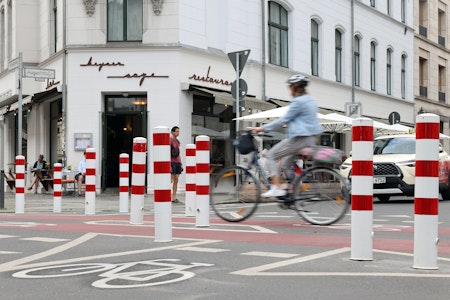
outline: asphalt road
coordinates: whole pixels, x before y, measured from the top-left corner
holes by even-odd
[[[131,225],[129,214],[103,210],[92,217],[77,213],[28,212],[24,214],[0,213],[0,281],[1,299],[120,299],[127,297],[135,299],[368,299],[450,299],[450,201],[440,201],[439,223],[438,270],[424,270],[413,268],[414,246],[414,205],[411,199],[397,198],[389,203],[374,202],[373,223],[373,260],[359,261],[350,259],[351,238],[350,214],[334,226],[320,227],[307,224],[292,211],[279,209],[275,203],[263,204],[250,220],[237,224],[227,223],[210,214],[210,227],[195,227],[195,217],[185,217],[183,204],[172,205],[172,242],[156,242],[154,236],[154,221],[152,208],[148,207],[142,225]]]

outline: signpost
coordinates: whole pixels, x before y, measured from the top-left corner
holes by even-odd
[[[24,67],[23,70],[23,77],[26,77],[38,79],[55,79],[55,70],[53,69],[44,69],[34,68]]]
[[[241,51],[228,53],[228,56],[233,66],[236,71],[236,80],[232,83],[231,90],[232,95],[235,100],[236,98],[236,103],[235,107],[236,113],[236,118],[240,118],[240,101],[244,98],[247,93],[247,86],[246,82],[242,79],[240,79],[240,76],[249,56],[250,50],[243,50]],[[239,133],[239,120],[236,120],[236,135],[240,134]]]

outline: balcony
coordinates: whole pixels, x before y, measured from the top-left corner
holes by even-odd
[[[419,34],[422,36],[427,37],[427,27],[422,26],[424,25],[419,25]]]
[[[439,90],[439,102],[443,103],[447,102],[444,100],[446,100],[446,96],[445,92],[440,92]]]
[[[445,37],[444,37],[440,35],[438,37],[438,41],[439,45],[443,46],[444,48],[445,46]]]
[[[427,87],[425,86],[420,86],[419,92],[420,96],[427,97]]]

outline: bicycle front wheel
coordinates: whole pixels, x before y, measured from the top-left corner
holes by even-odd
[[[323,166],[317,166],[307,170],[299,177],[295,180],[293,191],[293,198],[297,210],[300,216],[308,222],[315,225],[330,225],[340,220],[348,210],[350,201],[349,181],[336,170]]]
[[[242,167],[238,166],[232,166],[222,170],[215,178],[214,182],[211,184],[210,195],[210,204],[216,215],[225,220],[231,222],[237,222],[245,220],[253,214],[257,207],[260,201],[261,188],[258,180],[249,171]]]

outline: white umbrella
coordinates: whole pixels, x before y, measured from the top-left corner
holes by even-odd
[[[373,121],[373,126],[377,133],[384,134],[402,133],[406,133],[410,132],[410,127],[399,124],[391,125],[376,121]],[[349,117],[336,113],[331,113],[325,115],[326,118],[333,119],[337,121],[341,121],[343,122],[351,128],[354,118]]]

